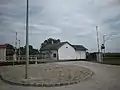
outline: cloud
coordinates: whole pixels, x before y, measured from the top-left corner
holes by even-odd
[[[66,40],[70,41],[70,43],[75,44],[82,44],[86,46],[90,51],[95,51],[97,50],[96,41],[96,34],[95,25],[99,26],[99,31],[100,45],[102,42],[102,37],[105,33],[108,36],[112,34],[113,33],[120,33],[120,6],[120,1],[118,0],[68,0],[29,0],[29,24],[30,44],[32,44],[36,47],[39,48],[41,42],[48,38],[48,37],[59,38],[63,41]],[[2,33],[1,38],[3,38],[4,39],[0,40],[1,42],[5,41],[6,42],[13,42],[11,41],[12,39],[13,41],[15,36],[15,32],[19,32],[19,37],[21,40],[23,46],[25,43],[25,21],[26,5],[26,1],[24,0],[1,0],[0,3],[0,33]],[[120,35],[118,34],[114,40],[109,40],[109,41],[105,43],[108,44],[107,51],[116,51],[120,50],[119,44],[119,39],[118,39]],[[11,37],[11,40],[10,40],[7,39]]]
[[[63,31],[55,27],[46,25],[34,24],[33,24],[29,26],[30,30],[31,32],[32,30],[31,34],[35,33],[33,32],[38,32],[34,34],[41,34],[45,32],[46,33],[54,35],[52,34],[58,34],[62,32]]]

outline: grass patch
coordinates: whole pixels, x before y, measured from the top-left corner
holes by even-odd
[[[116,65],[120,65],[120,53],[106,53],[103,59],[103,63],[106,64]]]
[[[106,53],[105,56],[108,57],[119,57],[120,59],[120,53]]]
[[[120,60],[120,57],[106,57],[105,55],[104,60]]]
[[[118,60],[114,59],[113,61],[113,59],[105,60],[104,58],[103,63],[105,64],[118,65],[120,65],[120,59]]]

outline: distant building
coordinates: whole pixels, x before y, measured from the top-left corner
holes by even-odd
[[[49,44],[43,47],[41,47],[40,51],[43,55],[45,59],[46,58],[54,60],[62,60],[77,59],[86,59],[86,50],[87,50],[84,46],[80,45],[72,45],[68,42],[60,42],[62,43],[54,44]]]
[[[0,45],[0,60],[6,60],[6,45]]]

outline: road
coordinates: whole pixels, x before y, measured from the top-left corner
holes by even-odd
[[[82,61],[77,62],[73,61],[74,62],[55,62],[58,64],[68,64],[81,66],[86,67],[90,69],[94,72],[94,75],[90,78],[86,80],[81,82],[78,84],[71,85],[59,87],[48,87],[50,88],[46,87],[48,88],[43,87],[45,88],[37,87],[28,87],[20,86],[10,85],[0,80],[0,90],[120,90],[120,66],[118,66],[108,65],[95,63]]]

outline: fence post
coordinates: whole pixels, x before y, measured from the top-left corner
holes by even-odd
[[[14,62],[15,56],[13,54],[13,65],[14,67]]]
[[[35,64],[37,64],[37,57],[35,57]]]

